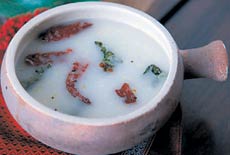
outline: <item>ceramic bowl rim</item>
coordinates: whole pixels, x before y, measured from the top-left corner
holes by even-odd
[[[121,123],[125,123],[134,119],[140,117],[154,108],[155,108],[168,93],[173,84],[177,73],[179,57],[178,50],[177,46],[171,34],[167,31],[165,27],[161,25],[158,21],[149,15],[143,12],[133,8],[124,5],[107,2],[80,2],[68,4],[51,9],[42,13],[31,20],[21,28],[18,32],[13,38],[8,47],[7,51],[5,55],[5,60],[7,75],[12,86],[15,92],[20,96],[23,101],[42,113],[51,117],[58,119],[62,121],[67,122],[78,124],[90,125],[95,126],[107,126]],[[172,53],[172,61],[169,72],[168,77],[165,82],[159,93],[150,101],[156,103],[154,107],[152,104],[147,104],[141,108],[130,113],[124,115],[108,118],[85,118],[73,116],[59,112],[53,110],[40,103],[31,97],[24,89],[19,82],[16,75],[15,70],[15,65],[14,63],[16,52],[22,38],[26,33],[40,22],[44,21],[44,20],[52,15],[56,15],[63,12],[64,10],[69,9],[87,7],[93,6],[96,7],[104,7],[104,6],[113,8],[124,9],[130,12],[141,16],[146,19],[150,21],[158,27],[166,38],[170,46],[170,49]]]

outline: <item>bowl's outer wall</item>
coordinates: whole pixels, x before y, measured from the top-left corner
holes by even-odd
[[[9,73],[12,74],[12,70],[7,70],[9,64],[6,64],[6,58],[4,58],[1,71],[1,83],[3,95],[9,110],[15,119],[27,132],[40,141],[50,146],[70,153],[82,155],[99,155],[115,153],[130,148],[156,133],[169,118],[177,106],[182,87],[184,71],[181,56],[178,54],[178,65],[176,75],[167,95],[162,95],[160,102],[152,104],[154,106],[145,113],[131,119],[127,119],[127,121],[118,123],[106,123],[99,125],[85,125],[88,124],[75,121],[70,121],[56,117],[37,108],[30,103],[26,102],[20,92],[15,88],[15,84],[10,80]],[[144,19],[140,23],[137,19],[141,17],[135,14],[135,18],[129,19],[143,27],[142,22],[148,21]],[[165,40],[170,40],[167,36]],[[118,16],[123,14],[121,11]],[[12,52],[14,51],[7,50],[7,52]],[[16,45],[10,44],[16,48]],[[150,30],[147,27],[146,31]],[[59,17],[55,20],[59,20]],[[154,36],[159,38],[159,36]],[[175,50],[174,52],[179,52]]]
[[[1,78],[2,89],[5,100],[10,112],[18,123],[31,135],[42,142],[52,147],[71,153],[83,155],[98,155],[109,154],[124,150],[136,145],[148,137],[153,135],[168,119],[177,106],[183,82],[183,67],[181,59],[179,57],[179,65],[174,83],[169,92],[155,108],[141,116],[125,122],[107,126],[92,126],[66,122],[53,118],[38,111],[31,106],[22,99],[13,88],[7,73],[5,60],[3,63],[1,72],[2,80]]]

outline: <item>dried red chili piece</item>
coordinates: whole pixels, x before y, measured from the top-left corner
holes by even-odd
[[[131,103],[135,103],[137,98],[133,92],[132,91],[129,85],[130,84],[124,83],[121,88],[121,89],[118,90],[118,89],[114,91],[116,92],[118,96],[122,97],[126,97],[125,102],[125,103],[129,104]]]
[[[88,68],[88,64],[84,65],[82,65],[78,62],[74,62],[76,63],[73,63],[72,69],[70,73],[68,75],[66,81],[66,87],[69,92],[73,97],[77,97],[83,102],[87,104],[91,104],[91,101],[87,98],[82,95],[81,94],[77,88],[75,88],[75,81],[76,83],[78,78],[79,79],[86,70]]]
[[[26,55],[25,62],[28,64],[34,66],[44,65],[48,64],[52,64],[53,62],[53,58],[56,57],[62,56],[68,54],[72,52],[72,49],[68,49],[65,51],[50,52],[44,53],[37,53],[31,54],[27,56]]]
[[[81,23],[82,22],[77,22],[72,24],[66,25],[60,25],[52,27],[43,32],[39,35],[39,38],[48,42],[53,41],[58,41],[63,39],[66,38],[70,37],[70,36],[79,32],[93,25],[92,24],[92,23],[85,22]]]

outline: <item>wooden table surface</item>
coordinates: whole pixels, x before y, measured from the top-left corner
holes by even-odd
[[[206,79],[192,80],[185,81],[185,83],[181,100],[183,112],[184,136],[185,137],[184,154],[191,154],[196,155],[201,154],[230,155],[230,82],[230,78],[225,82],[221,83]],[[175,38],[180,48],[189,48],[203,45],[213,40],[219,39],[223,40],[229,53],[230,49],[230,0],[206,0],[202,1],[198,0],[190,1],[179,10],[165,25]]]
[[[230,155],[230,77],[227,81],[222,83],[207,79],[196,79],[184,81],[184,85],[181,99],[181,103],[183,116],[183,149],[182,154],[187,155]],[[230,0],[145,0],[134,1],[128,0],[113,0],[115,1],[130,5],[141,9],[157,19],[168,29],[176,41],[180,49],[192,48],[202,46],[214,40],[218,39],[223,40],[229,54],[230,48]],[[150,155],[154,155],[153,151],[150,151]]]
[[[196,79],[184,81],[184,85],[181,99],[181,103],[183,118],[182,122],[183,126],[183,140],[182,155],[230,155],[230,77],[227,81],[222,83],[207,79]],[[202,46],[214,40],[218,39],[223,40],[229,54],[230,48],[230,0],[141,0],[137,1],[127,0],[107,0],[118,2],[132,6],[147,12],[149,14],[159,20],[170,32],[176,41],[180,49],[192,48]],[[150,151],[150,155],[154,155],[154,150]]]

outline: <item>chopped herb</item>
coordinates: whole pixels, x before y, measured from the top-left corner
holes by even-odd
[[[25,81],[21,81],[21,83],[24,88],[24,89],[28,89],[31,85],[40,80],[40,76],[39,75],[37,76],[31,77],[29,80]]]
[[[104,69],[105,72],[112,72],[115,65],[115,63],[121,63],[123,62],[120,58],[116,57],[114,53],[108,50],[107,50],[105,46],[103,46],[103,43],[99,41],[95,41],[95,43],[99,48],[100,46],[101,51],[103,54],[104,55],[102,60],[100,64],[99,65],[100,67]]]
[[[49,64],[47,65],[47,69],[51,68],[52,66],[53,65]]]
[[[105,47],[101,47],[101,51],[105,54],[106,54],[106,48]]]
[[[51,99],[54,99],[56,97],[52,96]]]
[[[153,64],[149,65],[146,69],[143,74],[145,74],[151,70],[152,73],[157,76],[161,74],[162,72],[160,68]]]
[[[36,82],[39,81],[45,72],[46,70],[50,68],[51,67],[48,68],[48,66],[46,67],[41,67],[37,69],[33,72],[37,73],[35,74],[27,80],[25,81],[21,81],[22,86],[26,89],[27,89]]]
[[[95,44],[99,46],[100,47],[104,46],[103,45],[103,43],[99,41],[95,41]]]
[[[44,68],[42,67],[40,68],[35,70],[36,73],[40,75],[42,75],[44,72]]]

